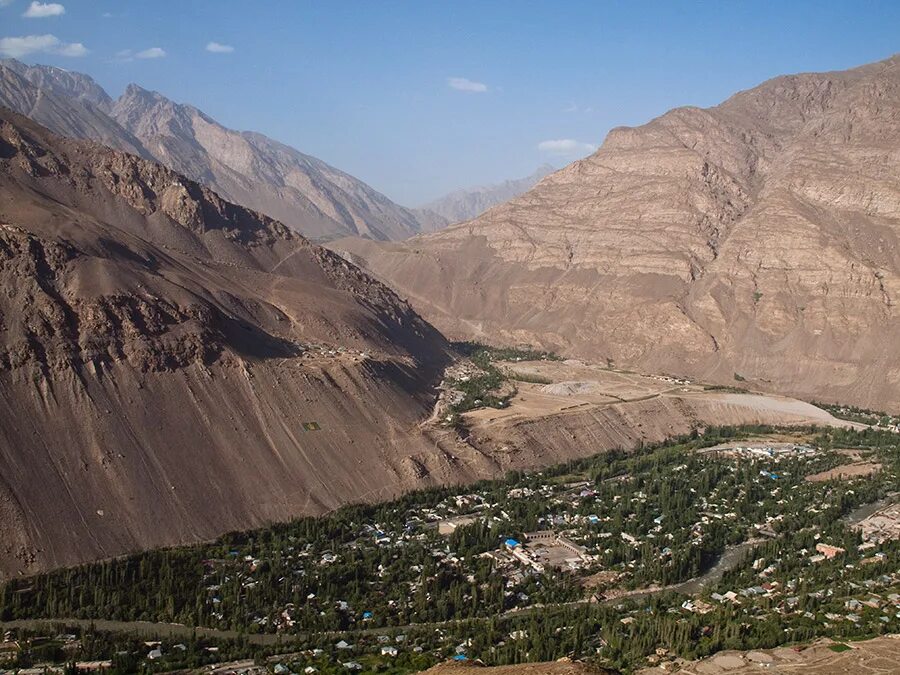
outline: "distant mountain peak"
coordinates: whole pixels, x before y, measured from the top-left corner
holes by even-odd
[[[460,189],[452,192],[417,209],[421,219],[432,218],[433,226],[428,229],[436,230],[446,225],[473,219],[487,210],[527,191],[543,178],[557,169],[545,162],[531,174],[523,178],[505,181],[501,183]]]
[[[42,65],[29,66],[15,59],[0,59],[0,67],[5,67],[19,74],[35,86],[42,89],[51,88],[57,93],[82,101],[88,102],[105,110],[112,104],[112,99],[95,80],[88,75],[52,66]]]
[[[90,76],[45,66],[29,66],[13,60],[0,61],[0,103],[26,115],[62,135],[95,140],[112,147],[150,158],[210,187],[228,199],[260,211],[319,241],[354,235],[375,239],[402,239],[419,232],[423,228],[415,212],[398,205],[363,182],[321,161],[258,133],[228,129],[198,109],[131,82],[115,102]]]

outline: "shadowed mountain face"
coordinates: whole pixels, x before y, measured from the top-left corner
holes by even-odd
[[[97,145],[60,138],[25,118],[0,108],[0,461],[1,575],[115,555],[138,548],[186,542],[305,513],[320,513],[347,501],[389,496],[428,481],[428,457],[410,469],[405,458],[419,446],[406,432],[431,411],[434,384],[446,361],[446,342],[393,293],[335,254],[314,245],[276,221],[224,201],[213,192],[157,164]]]
[[[380,239],[403,239],[422,229],[413,212],[394,203],[364,183],[314,158],[259,134],[227,129],[192,106],[178,104],[160,95],[131,84],[116,102],[88,76],[46,66],[27,66],[15,60],[1,60],[0,65],[0,103],[31,118],[58,134],[95,141],[156,161],[215,190],[225,198],[264,213],[310,237],[322,240],[351,235]]]
[[[506,343],[524,341],[595,359],[609,358],[616,364],[689,375],[731,384],[744,377],[757,386],[811,398],[836,399],[882,409],[900,409],[900,324],[897,307],[900,287],[900,58],[842,72],[781,77],[739,94],[712,109],[678,108],[641,127],[615,129],[593,155],[547,177],[528,192],[470,222],[399,244],[341,242],[340,247],[411,299],[420,312],[450,335]]]
[[[424,231],[435,231],[451,224],[473,219],[493,207],[509,200],[527,191],[543,178],[556,170],[550,164],[544,164],[533,173],[521,179],[509,180],[493,185],[458,190],[415,210]]]

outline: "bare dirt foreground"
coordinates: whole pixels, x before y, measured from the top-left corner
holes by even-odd
[[[681,663],[674,670],[655,667],[639,671],[637,675],[656,675],[666,672],[684,675],[744,675],[748,673],[758,673],[762,670],[772,673],[789,673],[799,675],[836,675],[840,674],[869,675],[884,675],[900,673],[900,636],[892,635],[866,641],[849,643],[835,643],[826,639],[800,650],[786,647],[767,650],[755,650],[747,652],[723,652],[699,661]]]
[[[553,662],[528,663],[508,666],[486,667],[470,662],[440,664],[423,672],[423,675],[480,675],[600,675],[615,672],[604,669],[594,668],[586,664],[563,659]]]
[[[834,479],[848,480],[854,478],[862,476],[868,476],[881,470],[882,464],[875,462],[859,462],[857,463],[843,465],[815,474],[806,477],[806,480],[812,482],[825,482]]]

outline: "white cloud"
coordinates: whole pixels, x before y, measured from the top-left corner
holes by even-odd
[[[592,144],[580,142],[573,139],[556,139],[542,141],[537,146],[538,150],[552,155],[561,156],[571,156],[595,152],[598,146]]]
[[[115,52],[114,61],[127,62],[134,61],[135,58],[140,59],[157,59],[167,56],[165,50],[159,47],[154,47],[135,52],[133,49],[126,49]]]
[[[22,16],[26,18],[43,18],[59,16],[65,13],[65,9],[63,5],[58,3],[41,3],[36,0],[31,2],[28,8]]]
[[[159,47],[154,47],[145,49],[136,53],[134,56],[139,59],[153,59],[162,58],[166,56],[165,50]]]
[[[55,36],[50,34],[36,35],[0,38],[0,55],[10,57],[17,58],[36,53],[53,54],[70,57],[78,57],[85,56],[88,52],[87,48],[81,43],[64,43]]]
[[[230,53],[234,52],[234,47],[229,45],[223,44],[213,41],[207,44],[205,49],[209,52],[216,53]]]
[[[60,45],[56,53],[60,55],[70,57],[80,57],[88,55],[88,51],[82,43],[71,43]]]
[[[563,109],[563,113],[583,113],[588,114],[594,111],[594,107],[581,107],[573,101],[569,106]]]
[[[449,87],[456,90],[471,93],[483,93],[488,91],[488,87],[486,84],[461,77],[450,77],[447,81]]]

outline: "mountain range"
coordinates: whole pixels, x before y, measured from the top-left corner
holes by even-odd
[[[677,108],[640,127],[613,129],[597,152],[547,177],[529,191],[468,222],[399,243],[339,242],[344,253],[406,296],[423,315],[449,336],[507,344],[523,342],[647,372],[667,372],[734,386],[754,386],[812,399],[841,401],[878,409],[900,410],[900,324],[897,306],[900,282],[900,56],[843,72],[801,74],[776,78],[709,108]]]
[[[766,422],[760,395],[706,402],[701,388],[559,411],[536,419],[516,410],[488,411],[466,434],[437,423],[437,388],[456,354],[444,335],[505,345],[526,343],[632,370],[900,411],[900,324],[895,306],[900,284],[900,57],[850,71],[779,77],[708,109],[678,108],[640,127],[613,129],[597,153],[540,179],[526,192],[463,223],[401,241],[383,241],[423,227],[397,225],[406,213],[349,176],[256,134],[228,131],[198,111],[132,85],[115,101],[85,75],[6,61],[0,65],[0,101],[33,118],[0,107],[0,462],[0,576],[24,573],[155,547],[210,539],[224,532],[331,510],[347,502],[391,497],[414,488],[483,478],[676,435],[712,423]],[[292,225],[226,199],[209,186],[218,186],[248,202],[278,193]],[[316,186],[278,191],[272,185],[303,174]],[[354,233],[321,248],[296,230],[327,238]],[[336,209],[332,218],[312,201],[327,192]]]
[[[94,80],[85,75],[43,65],[29,66],[13,59],[0,60],[0,104],[32,119],[61,135],[90,140],[153,160],[207,186],[225,198],[266,214],[313,239],[324,240],[353,235],[381,239],[403,239],[422,229],[416,215],[359,180],[311,156],[259,134],[228,129],[194,107],[173,102],[160,94],[130,84],[120,98],[114,101]]]
[[[501,475],[508,470],[535,468],[611,448],[659,441],[704,421],[759,422],[774,419],[767,406],[716,398],[643,397],[535,420],[520,416],[464,434],[438,421],[445,368],[459,358],[444,337],[393,292],[342,257],[311,242],[279,222],[226,201],[207,188],[157,163],[94,143],[59,137],[24,117],[0,107],[0,353],[0,524],[0,579],[151,548],[208,540],[228,532],[330,511],[350,502],[387,500],[409,490]],[[795,423],[799,415],[778,413],[777,419]]]

